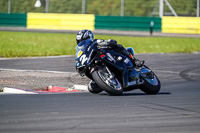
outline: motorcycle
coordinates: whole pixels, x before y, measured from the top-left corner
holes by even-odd
[[[92,93],[97,94],[103,91],[107,92],[109,95],[118,96],[122,95],[124,93],[122,92],[130,91],[136,89],[140,89],[147,94],[157,94],[160,90],[161,84],[158,78],[154,72],[149,68],[145,65],[139,68],[135,68],[129,58],[119,53],[114,50],[107,47],[103,48],[93,44],[89,44],[89,45],[82,46],[81,48],[77,46],[76,49],[76,59],[75,67],[77,72],[82,76],[86,76],[91,80],[88,86],[88,90]]]

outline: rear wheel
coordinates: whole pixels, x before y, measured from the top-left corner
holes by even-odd
[[[110,73],[110,71],[105,65],[104,67],[98,68],[98,69],[93,71],[92,76],[94,80],[97,84],[100,87],[105,91],[111,95],[115,96],[119,96],[123,94],[123,87],[122,89],[121,85],[117,79],[111,71]]]

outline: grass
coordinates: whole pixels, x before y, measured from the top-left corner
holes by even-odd
[[[75,53],[76,42],[75,39],[77,34],[69,34],[47,33],[42,33],[20,32],[8,32],[0,31],[0,57],[19,57],[40,56],[63,55],[74,55]],[[196,51],[200,51],[200,38],[187,38],[165,37],[135,37],[121,36],[99,35],[95,35],[95,38],[102,39],[109,39],[111,38],[117,40],[121,44],[126,47],[133,47],[136,53],[192,53]]]

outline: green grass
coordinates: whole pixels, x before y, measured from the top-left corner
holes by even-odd
[[[0,31],[0,57],[19,57],[40,56],[63,55],[75,55],[75,49],[76,43],[75,39],[77,34],[69,34],[47,33],[41,33],[19,32],[6,32]],[[95,35],[95,38],[102,39],[109,39],[111,38],[117,40],[119,44],[121,44],[127,47],[133,47],[136,53],[191,53],[196,51],[200,51],[200,38],[186,38],[164,37],[137,37],[119,36],[99,35]]]

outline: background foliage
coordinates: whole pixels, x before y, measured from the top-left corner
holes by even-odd
[[[125,1],[124,6],[124,15],[127,16],[158,16],[159,8],[159,0],[123,0]],[[119,16],[121,12],[121,0],[85,0],[86,2],[86,14],[106,15]],[[82,0],[49,0],[49,12],[52,13],[82,13]],[[10,0],[12,1],[12,5],[11,12],[13,13],[17,13],[38,12],[45,12],[45,1],[47,0],[40,0],[41,2],[41,7],[38,8],[34,7],[36,0]],[[168,0],[176,12],[179,16],[196,16],[196,4],[197,0]],[[0,13],[4,13],[8,12],[8,0],[0,0]],[[165,5],[164,9],[166,13],[165,15],[171,15],[169,8]],[[153,9],[155,12],[155,14],[152,14]]]

